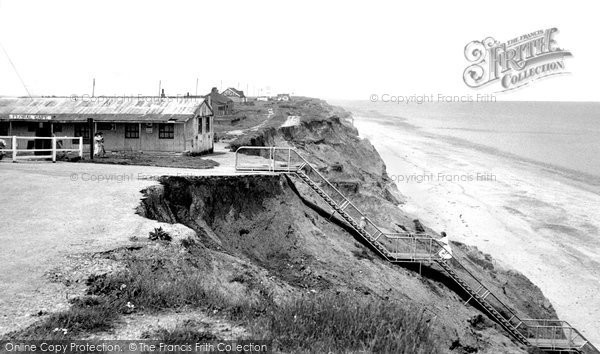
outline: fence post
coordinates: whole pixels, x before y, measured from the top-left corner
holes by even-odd
[[[55,163],[56,161],[56,157],[57,153],[56,148],[56,138],[54,135],[52,138],[52,162]]]
[[[235,170],[237,173],[238,169],[238,153],[239,149],[240,148],[236,149],[235,156]]]
[[[83,156],[83,137],[79,137],[79,156],[82,160]]]
[[[90,155],[90,160],[94,160],[94,147],[95,139],[94,141],[95,135],[95,126],[93,118],[88,118],[87,120],[89,132]]]
[[[13,163],[17,161],[17,138],[18,137],[14,136],[12,138],[12,157]]]

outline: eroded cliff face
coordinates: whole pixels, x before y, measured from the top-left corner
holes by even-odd
[[[363,196],[375,196],[384,198],[394,204],[400,204],[403,198],[392,181],[387,174],[385,164],[372,144],[366,139],[359,138],[357,130],[345,119],[350,114],[340,109],[330,106],[322,100],[308,99],[300,102],[291,102],[289,107],[286,106],[287,114],[301,117],[298,125],[265,128],[242,136],[230,144],[232,152],[241,146],[291,146],[295,148],[334,183],[338,185],[348,193]]]
[[[161,185],[148,188],[138,211],[141,215],[164,222],[185,224],[196,231],[199,242],[220,266],[211,268],[215,275],[233,259],[237,261],[236,269],[243,269],[244,278],[259,279],[263,287],[262,293],[269,294],[277,303],[307,293],[329,294],[349,294],[354,297],[385,299],[407,308],[416,307],[423,310],[435,326],[435,336],[444,350],[450,352],[522,352],[523,348],[512,342],[499,327],[474,308],[463,304],[467,296],[442,272],[426,265],[421,270],[415,265],[397,266],[384,261],[360,243],[360,238],[341,223],[329,217],[319,206],[309,203],[292,178],[284,176],[248,176],[231,177],[169,177],[161,180]],[[467,261],[495,291],[506,292],[505,298],[519,311],[533,317],[544,317],[553,312],[538,289],[516,272],[498,269],[490,258],[464,245]],[[240,285],[238,291],[252,293],[252,282]]]
[[[185,224],[196,231],[199,238],[216,259],[234,257],[259,273],[266,274],[270,294],[279,301],[310,291],[321,293],[347,293],[357,297],[386,299],[407,307],[416,306],[423,309],[435,324],[436,336],[445,352],[520,352],[524,350],[512,341],[503,331],[476,308],[464,305],[468,297],[457,284],[441,270],[425,264],[422,268],[415,264],[393,265],[381,259],[363,244],[361,238],[331,212],[330,208],[296,176],[244,176],[234,177],[164,178],[160,184],[145,191],[147,196],[140,207],[140,214],[160,221]],[[306,100],[287,105],[288,114],[302,117],[299,125],[282,127],[271,126],[243,135],[231,144],[232,151],[242,145],[261,146],[292,146],[343,192],[379,226],[386,231],[414,231],[413,217],[405,214],[397,207],[403,198],[387,174],[384,162],[369,141],[359,138],[358,133],[345,119],[348,113],[317,100]],[[464,265],[517,314],[530,318],[556,318],[553,308],[537,287],[519,273],[502,268],[490,257],[467,245],[454,243],[454,247]],[[425,229],[431,234],[437,234],[425,225]]]

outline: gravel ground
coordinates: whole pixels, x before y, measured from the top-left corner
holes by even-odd
[[[26,162],[14,164],[7,161],[0,162],[0,179],[4,185],[0,194],[0,212],[1,217],[0,241],[0,334],[29,325],[42,314],[67,307],[67,299],[79,290],[75,283],[68,287],[69,279],[64,273],[80,267],[110,268],[109,264],[89,264],[87,255],[128,245],[130,236],[144,237],[160,223],[137,216],[134,211],[141,197],[140,190],[157,183],[156,179],[162,175],[235,175],[233,168],[234,154],[226,153],[223,145],[218,145],[216,154],[207,157],[219,163],[214,169],[190,169],[143,166],[70,163]],[[102,268],[89,270],[102,272]],[[82,279],[87,275],[80,271]]]

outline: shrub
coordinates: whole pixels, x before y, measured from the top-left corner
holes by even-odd
[[[170,241],[173,239],[172,238],[167,232],[162,229],[162,228],[163,227],[155,228],[155,229],[149,233],[149,239],[153,241],[159,240],[164,241]]]
[[[195,246],[196,245],[196,241],[192,238],[191,237],[187,237],[187,238],[181,240],[180,242],[182,247],[189,249]]]
[[[353,250],[352,253],[357,259],[365,259],[371,261],[375,260],[371,253],[367,249],[363,248],[359,250]]]

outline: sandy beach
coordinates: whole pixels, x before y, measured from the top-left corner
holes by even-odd
[[[456,143],[451,139],[440,139],[404,122],[400,119],[355,112],[355,124],[361,135],[372,142],[386,163],[388,174],[397,184],[399,189],[407,198],[406,203],[400,207],[437,231],[446,231],[451,239],[479,247],[484,252],[491,254],[501,266],[518,270],[531,279],[551,301],[560,317],[575,326],[592,342],[600,342],[600,267],[600,196],[594,188],[548,169],[530,163],[476,150]]]

